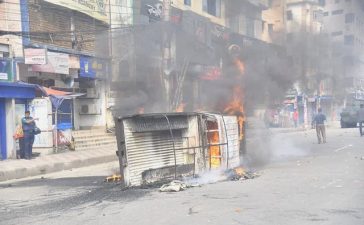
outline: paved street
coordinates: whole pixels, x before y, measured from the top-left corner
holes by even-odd
[[[161,193],[156,189],[133,189],[122,191],[117,184],[103,182],[105,177],[113,173],[119,168],[116,162],[35,177],[0,183],[0,224],[14,225],[25,224],[124,224],[156,224],[160,225],[183,224],[219,224],[261,224],[288,225],[297,224],[364,225],[364,137],[360,138],[356,129],[329,129],[328,134],[328,144],[317,145],[314,131],[273,134],[271,143],[257,146],[250,146],[249,151],[262,151],[254,156],[264,158],[257,168],[261,176],[254,179],[242,181],[228,181],[205,185],[176,193]]]

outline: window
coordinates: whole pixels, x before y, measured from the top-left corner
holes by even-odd
[[[354,45],[354,39],[355,39],[353,35],[345,35],[344,38],[344,44],[347,45]]]
[[[332,31],[331,36],[339,36],[343,34],[343,32],[342,31],[336,31],[338,32],[333,32]]]
[[[328,16],[329,14],[329,12],[325,12],[324,11],[323,16]]]
[[[255,37],[255,22],[253,18],[246,17],[246,35],[250,37]]]
[[[320,0],[318,1],[320,6],[325,6],[326,4],[326,0]]]
[[[355,15],[353,13],[349,13],[345,15],[345,23],[353,23],[355,19]]]
[[[335,0],[336,5],[337,4],[340,3],[340,0]]]
[[[240,25],[239,20],[240,19],[239,16],[231,16],[233,17],[229,18],[230,28],[233,32],[239,33],[239,29]]]
[[[268,30],[269,34],[272,34],[273,32],[273,24],[268,24]]]
[[[332,15],[336,15],[343,14],[344,10],[334,10],[336,11],[332,11]]]
[[[293,20],[293,15],[291,10],[287,11],[286,14],[287,20]]]
[[[321,10],[317,10],[313,11],[313,19],[316,21],[322,21],[323,17],[323,11]]]
[[[184,0],[184,4],[190,6],[191,6],[191,0]]]
[[[221,0],[203,0],[203,6],[202,4],[203,10],[203,11],[208,13],[209,14],[217,17],[221,17]]]

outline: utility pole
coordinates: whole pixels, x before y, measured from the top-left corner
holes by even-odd
[[[164,80],[165,91],[166,99],[167,111],[171,111],[171,87],[170,83],[171,67],[171,43],[169,31],[170,14],[171,8],[171,0],[163,0],[163,30],[162,51],[162,58],[163,60],[161,73]]]

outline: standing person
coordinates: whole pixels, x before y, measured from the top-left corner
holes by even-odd
[[[298,119],[299,117],[298,110],[296,109],[293,114],[293,119],[295,127],[296,129],[298,125]]]
[[[357,114],[359,126],[360,136],[363,136],[364,134],[362,129],[364,121],[364,104],[362,104],[361,103],[360,108]]]
[[[323,140],[323,143],[326,143],[326,134],[324,121],[326,120],[326,116],[322,113],[322,109],[320,108],[319,108],[317,113],[314,118],[313,123],[316,127],[316,131],[318,140],[318,144],[321,144]]]
[[[34,118],[30,117],[30,111],[26,111],[25,113],[25,117],[22,118],[22,126],[24,134],[23,143],[24,158],[30,160],[32,156],[32,149],[34,141],[34,137],[35,121],[36,119],[32,119]]]

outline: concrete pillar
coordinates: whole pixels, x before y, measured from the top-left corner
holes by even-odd
[[[7,157],[10,158],[16,158],[16,144],[13,138],[13,134],[15,133],[16,124],[15,117],[15,100],[13,99],[8,99],[5,101],[6,119],[6,132],[7,152]]]

